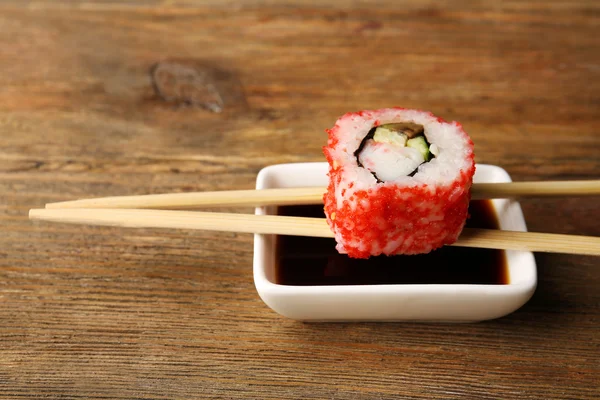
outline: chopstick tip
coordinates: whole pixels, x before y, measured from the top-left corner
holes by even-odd
[[[54,203],[46,203],[45,205],[45,209],[51,209],[64,208],[60,206],[66,202],[56,202]]]
[[[29,219],[32,220],[37,219],[40,213],[40,209],[30,209],[28,215]]]

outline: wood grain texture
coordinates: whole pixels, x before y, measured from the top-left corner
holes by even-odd
[[[452,398],[509,399],[568,398],[591,399],[600,397],[600,260],[595,257],[537,254],[539,286],[530,303],[506,318],[477,324],[303,324],[279,317],[261,302],[252,283],[252,236],[247,234],[121,229],[30,223],[26,210],[51,202],[87,197],[252,188],[259,168],[272,163],[321,161],[326,128],[347,111],[396,105],[429,110],[449,120],[460,120],[476,144],[477,161],[504,166],[515,180],[600,178],[598,107],[600,103],[600,7],[594,1],[518,2],[397,2],[331,1],[326,5],[305,1],[19,1],[0,3],[0,223],[0,398],[198,398],[325,399]],[[530,230],[600,236],[598,198],[523,200],[522,205]],[[167,59],[194,64],[199,71],[193,82],[213,79],[225,105],[219,114],[193,105],[166,102],[154,92],[150,74],[152,66]]]

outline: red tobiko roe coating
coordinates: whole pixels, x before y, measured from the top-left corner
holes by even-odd
[[[372,117],[390,109],[349,113],[340,118],[333,128],[326,130],[329,137],[328,144],[322,149],[329,164],[329,183],[324,198],[324,208],[329,226],[335,234],[338,248],[353,258],[367,258],[374,255],[422,254],[455,242],[461,233],[468,215],[468,208],[471,196],[470,191],[475,170],[473,143],[459,123],[454,123],[471,151],[465,155],[466,163],[469,167],[461,170],[457,178],[431,188],[424,183],[410,187],[397,187],[378,183],[374,187],[363,190],[355,190],[347,199],[345,187],[339,192],[343,198],[340,207],[336,194],[336,188],[342,184],[346,167],[334,159],[335,147],[344,145],[340,140],[340,121],[349,118],[363,118],[367,115]],[[429,113],[422,112],[442,123],[447,123]],[[432,212],[443,217],[431,219]],[[350,183],[346,188],[351,188],[354,183]],[[391,110],[405,110],[400,107]]]

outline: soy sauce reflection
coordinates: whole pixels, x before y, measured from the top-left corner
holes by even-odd
[[[364,260],[352,259],[336,252],[334,239],[290,236],[278,236],[277,241],[276,283],[284,285],[356,285],[381,284],[508,284],[509,280],[505,252],[500,250],[465,248],[448,246],[425,255],[407,256],[379,256]],[[476,228],[499,229],[499,224],[490,200],[477,200],[470,203],[469,211],[471,216],[466,226]],[[278,208],[278,215],[312,217],[324,217],[322,205],[284,206]]]

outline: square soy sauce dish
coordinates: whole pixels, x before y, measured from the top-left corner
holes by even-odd
[[[470,322],[487,320],[501,317],[511,313],[525,304],[534,293],[538,281],[534,255],[530,252],[464,248],[449,246],[426,255],[411,256],[373,257],[368,260],[353,260],[336,252],[334,239],[255,234],[253,275],[256,288],[263,301],[276,312],[288,318],[303,321],[415,321]],[[256,189],[326,186],[328,166],[325,162],[272,165],[261,170],[257,178]],[[526,225],[519,203],[513,200],[495,199],[471,202],[468,226],[519,231],[526,231]],[[263,207],[255,209],[258,215],[286,215],[324,217],[322,205],[309,206]],[[497,166],[477,164],[473,183],[511,182],[511,178],[505,170]]]

